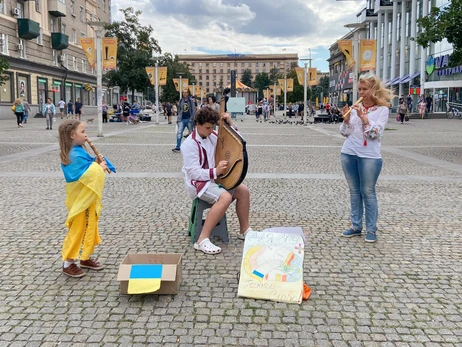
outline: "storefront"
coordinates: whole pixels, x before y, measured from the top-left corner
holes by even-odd
[[[65,100],[67,104],[70,100],[74,100],[73,97],[73,92],[72,94],[73,88],[73,84],[69,82],[66,82],[65,85]]]
[[[462,103],[462,66],[449,67],[449,63],[451,54],[445,54],[434,57],[430,55],[426,61],[427,82],[424,85],[424,89],[425,95],[431,95],[433,99],[433,112],[446,112],[447,108],[447,102]]]

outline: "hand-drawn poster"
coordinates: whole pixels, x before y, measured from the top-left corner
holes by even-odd
[[[244,246],[238,292],[238,296],[245,297],[270,300],[279,302],[298,303],[302,303],[303,280],[304,241],[300,235],[287,234],[270,232],[258,232],[252,231],[246,237]]]

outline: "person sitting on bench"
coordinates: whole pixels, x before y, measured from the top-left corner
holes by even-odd
[[[241,184],[229,192],[213,181],[220,175],[225,173],[228,168],[228,161],[221,161],[215,164],[215,151],[218,137],[214,129],[219,119],[218,111],[208,107],[204,107],[197,112],[194,122],[195,127],[191,135],[182,143],[180,148],[183,158],[183,166],[182,170],[190,197],[194,199],[198,198],[213,205],[208,213],[200,235],[193,247],[207,254],[217,254],[221,252],[221,248],[213,244],[209,238],[212,230],[226,212],[232,201],[236,199],[236,210],[241,230],[237,234],[238,238],[244,240],[249,231],[252,231],[249,224],[250,196],[248,187]],[[236,129],[228,113],[223,113],[222,117],[226,122]]]

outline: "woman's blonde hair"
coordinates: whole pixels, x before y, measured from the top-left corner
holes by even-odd
[[[375,104],[380,106],[384,106],[391,107],[391,100],[395,98],[396,96],[392,90],[386,87],[382,81],[374,74],[364,74],[359,76],[359,82],[364,82],[368,85],[371,90],[371,97]]]
[[[20,105],[21,104],[21,100],[18,98],[17,98],[14,103],[14,105]]]
[[[81,122],[77,120],[66,120],[60,125],[58,130],[59,136],[60,154],[60,158],[63,165],[67,165],[71,163],[70,162],[69,154],[73,144],[73,140],[71,137],[76,131]]]

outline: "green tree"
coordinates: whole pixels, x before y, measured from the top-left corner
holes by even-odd
[[[105,74],[105,79],[109,87],[119,86],[122,94],[132,90],[132,99],[136,90],[145,92],[151,85],[145,70],[145,66],[153,66],[152,56],[153,52],[162,52],[156,40],[151,36],[154,30],[151,26],[142,26],[139,21],[139,17],[142,12],[129,8],[119,10],[124,13],[124,21],[118,22],[114,22],[105,28],[107,37],[117,37],[118,43],[117,69],[112,70]]]
[[[422,32],[415,38],[418,44],[425,48],[429,47],[431,43],[436,43],[441,41],[446,38],[448,42],[452,44],[454,51],[451,56],[449,64],[453,66],[462,64],[462,0],[452,0],[449,5],[441,8],[435,7],[432,8],[429,15],[418,19],[417,23],[421,26]]]
[[[169,101],[170,102],[175,102],[179,100],[179,91],[177,91],[173,82],[173,78],[179,78],[178,73],[183,73],[182,78],[187,78],[190,85],[190,81],[193,79],[193,75],[190,72],[186,63],[179,63],[178,56],[174,56],[170,53],[167,53],[160,57],[159,58],[159,66],[167,67],[167,78],[166,85],[161,87],[162,91],[160,95],[160,101],[163,102]]]
[[[267,88],[270,84],[271,85],[269,77],[267,73],[265,72],[261,72],[263,73],[258,73],[255,78],[254,87],[254,88],[258,89],[258,96],[261,97],[264,95],[263,92],[263,90]]]
[[[252,73],[251,69],[248,69],[248,68],[244,70],[241,77],[241,82],[249,87],[252,87]]]
[[[271,68],[269,76],[270,83],[273,84],[278,82],[278,79],[281,79],[285,76],[281,73],[280,73],[278,68],[272,67],[274,68]]]
[[[9,79],[9,76],[7,75],[3,75],[3,72],[8,69],[9,69],[10,66],[8,62],[5,57],[0,57],[0,86],[1,86],[6,83]]]
[[[295,70],[294,68],[288,72],[287,77],[288,78],[293,78],[294,80],[294,85],[293,92],[288,92],[287,95],[287,102],[290,103],[294,103],[305,100],[304,99],[304,86],[299,84],[298,81],[297,75]],[[311,91],[308,87],[307,90],[307,100],[310,100],[311,96]]]
[[[317,96],[319,102],[322,102],[321,95],[322,93],[322,97],[327,97],[329,93],[329,77],[325,76],[320,79],[320,80],[319,84],[317,86],[313,86],[312,89],[312,101],[314,102]]]

